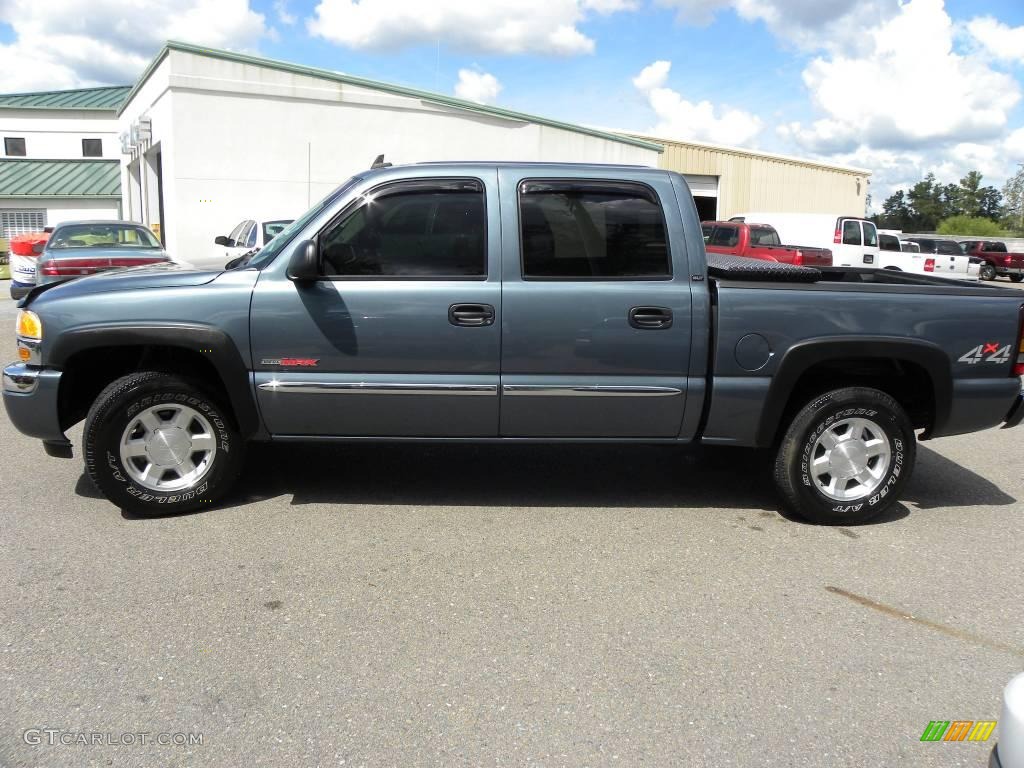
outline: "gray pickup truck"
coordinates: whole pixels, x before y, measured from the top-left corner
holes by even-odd
[[[221,498],[240,472],[246,442],[417,440],[661,443],[752,446],[775,449],[775,478],[785,504],[807,520],[831,524],[864,521],[896,501],[914,465],[917,429],[925,438],[1017,424],[1022,419],[1022,294],[1009,289],[854,268],[817,269],[705,255],[701,226],[686,183],[677,173],[638,167],[548,164],[450,163],[379,168],[352,178],[282,232],[249,262],[231,271],[189,271],[173,266],[132,269],[36,288],[22,301],[16,340],[21,361],[4,369],[4,401],[11,420],[25,434],[42,439],[50,455],[71,456],[65,430],[84,418],[83,450],[88,475],[108,500],[131,511],[156,513],[191,509]]]

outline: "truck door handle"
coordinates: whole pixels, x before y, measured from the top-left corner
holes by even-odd
[[[449,307],[448,318],[450,323],[457,326],[476,327],[493,325],[495,315],[494,306],[487,304],[467,304],[454,304]]]
[[[629,312],[629,322],[632,327],[638,329],[664,329],[672,327],[673,317],[671,309],[660,307],[641,306],[631,308]]]

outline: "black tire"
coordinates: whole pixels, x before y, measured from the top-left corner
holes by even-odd
[[[803,407],[790,424],[779,448],[775,464],[775,482],[788,508],[805,520],[824,525],[856,524],[865,522],[879,515],[895,503],[912,472],[916,454],[916,438],[912,424],[903,409],[892,397],[876,389],[860,387],[850,387],[832,391],[818,397]],[[888,441],[889,451],[888,466],[877,485],[862,496],[841,501],[831,498],[815,485],[810,468],[819,438],[832,425],[851,418],[863,419],[881,432]]]
[[[997,274],[994,266],[985,262],[980,266],[979,273],[979,279],[989,281],[996,280]]]
[[[241,470],[245,446],[230,414],[196,382],[161,372],[148,371],[132,373],[116,380],[104,389],[93,403],[85,422],[83,448],[87,473],[98,490],[110,501],[124,510],[143,515],[171,514],[209,507],[229,489]],[[190,486],[172,491],[160,491],[141,485],[126,468],[120,454],[121,439],[130,423],[143,410],[163,403],[170,407],[187,406],[205,419],[213,431],[215,446],[210,463]]]
[[[1024,275],[1014,274],[1009,276],[1011,281],[1015,283],[1019,283],[1024,281]]]

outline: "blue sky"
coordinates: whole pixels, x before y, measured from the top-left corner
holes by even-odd
[[[1024,4],[1019,0],[485,0],[75,0],[0,0],[0,65],[8,91],[131,82],[166,37],[234,49],[475,99],[568,121],[818,158],[873,169],[872,194],[876,200],[930,171],[951,182],[975,167],[998,186],[1024,159]]]

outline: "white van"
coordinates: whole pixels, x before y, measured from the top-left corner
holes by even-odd
[[[863,218],[833,214],[812,214],[769,212],[753,212],[739,214],[729,220],[771,225],[776,229],[782,242],[825,248],[832,250],[833,266],[847,266],[873,268],[880,268],[877,230],[874,223]]]

